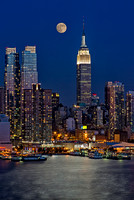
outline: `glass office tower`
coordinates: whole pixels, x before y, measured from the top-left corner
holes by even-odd
[[[38,83],[38,78],[37,65],[37,61],[36,46],[26,46],[24,51],[22,53],[22,60],[21,77],[21,88],[22,90],[27,89],[32,89],[32,85],[34,82],[34,84]]]
[[[18,137],[21,135],[20,126],[20,68],[19,59],[19,55],[20,54],[16,53],[16,48],[6,48],[5,65],[4,84],[5,102],[5,113],[8,117],[9,115],[10,122],[10,126],[11,138]]]
[[[22,131],[21,129],[22,138],[25,140],[32,140],[32,134],[33,136],[32,129],[32,98],[33,84],[37,84],[38,82],[37,62],[36,46],[26,46],[24,51],[22,53],[22,58],[21,77],[21,123]]]

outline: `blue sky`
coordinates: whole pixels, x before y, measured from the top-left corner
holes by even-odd
[[[124,83],[126,91],[134,89],[134,19],[134,14],[133,10],[134,6],[134,1],[108,0],[87,0],[83,1],[77,0],[53,0],[49,1],[43,0],[25,0],[21,1],[15,0],[11,1],[7,0],[0,3],[0,54],[0,85],[3,85],[5,54],[5,47],[16,47],[21,56],[21,52],[26,45],[37,45],[39,81],[42,85],[42,87],[52,89],[53,92],[60,92],[61,102],[65,105],[72,105],[76,100],[76,56],[81,43],[82,27],[83,15],[85,19],[85,24],[86,42],[91,55],[92,65],[92,92],[97,93],[100,97],[101,101],[104,101],[104,87],[106,81],[120,81]],[[67,33],[61,34],[56,31],[56,24],[63,21],[67,26]]]

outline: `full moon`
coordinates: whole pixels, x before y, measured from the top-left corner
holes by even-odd
[[[67,26],[63,23],[58,23],[60,24],[57,24],[56,28],[59,33],[63,33],[67,30]]]

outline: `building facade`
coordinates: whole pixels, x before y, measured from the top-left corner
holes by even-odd
[[[22,59],[21,76],[21,90],[23,91],[25,89],[32,89],[32,85],[34,82],[34,84],[38,83],[38,79],[37,64],[37,59],[36,46],[26,46],[24,51],[22,53]]]
[[[0,87],[0,114],[4,114],[4,87]]]
[[[45,142],[43,141],[49,142],[51,141],[52,133],[52,102],[51,97],[52,93],[51,90],[49,90],[41,89],[41,84],[33,84],[32,87],[32,89],[25,89],[24,92],[23,110],[22,119],[22,136],[23,140],[27,141],[40,142]]]
[[[130,126],[131,130],[131,132],[134,132],[134,91],[128,91],[126,97],[126,125],[129,126]]]
[[[19,59],[19,55],[20,54],[16,53],[16,48],[6,48],[5,65],[4,84],[4,92],[5,100],[4,98],[5,106],[5,114],[9,117],[10,123],[10,128],[11,138],[18,137],[20,137],[21,133],[20,120],[20,68]]]
[[[22,139],[26,141],[33,141],[32,128],[32,89],[26,89],[24,90],[23,91],[23,101],[21,103],[21,107],[23,108],[23,112],[21,112],[21,126],[22,128],[21,133],[22,135]]]
[[[21,121],[22,133],[22,137],[24,140],[33,141],[36,139],[33,137],[32,126],[32,102],[33,88],[33,84],[37,84],[38,82],[37,62],[37,59],[36,46],[26,46],[24,51],[22,53],[22,57],[21,76]]]
[[[49,89],[43,89],[41,90],[41,94],[42,110],[42,124],[43,134],[43,138],[44,138],[46,142],[50,142],[52,137],[52,91]]]
[[[123,129],[125,125],[125,121],[124,98],[124,84],[119,82],[111,83],[113,82],[107,82],[105,88],[105,98],[106,106],[108,107],[109,115],[109,120],[110,138],[113,139],[114,137],[114,133],[116,129],[120,130],[124,130]]]
[[[98,98],[97,94],[93,93],[92,96],[91,101],[92,99],[91,104],[91,106],[99,106],[99,96]]]
[[[87,46],[85,40],[85,38],[84,27],[83,30],[81,46],[78,52],[77,59],[77,105],[84,104],[87,106],[90,106],[91,102],[91,58],[88,47]]]
[[[10,140],[10,125],[9,118],[4,114],[0,114],[0,150],[6,150],[4,149],[12,150],[12,146]]]
[[[66,130],[69,131],[75,131],[75,119],[72,117],[68,117],[66,120]]]
[[[58,107],[59,103],[59,97],[60,99],[59,93],[52,93],[52,108],[54,108]]]

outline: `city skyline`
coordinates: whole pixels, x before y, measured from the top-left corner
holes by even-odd
[[[134,80],[133,76],[134,62],[133,50],[134,42],[134,28],[133,24],[134,14],[134,1],[116,0],[111,1],[73,0],[54,0],[50,1],[40,0],[29,0],[17,1],[6,0],[1,2],[0,9],[0,84],[0,179],[0,199],[4,200],[13,199],[27,200],[36,199],[76,199],[80,200],[87,199],[93,200],[110,199],[133,199],[134,193],[133,189],[134,161]]]
[[[12,17],[15,17],[18,12],[17,23],[18,21],[17,27],[8,21],[10,12],[9,8],[7,8],[6,16],[1,8],[1,18],[5,16],[1,25],[1,34],[2,38],[0,48],[1,52],[0,57],[0,66],[1,64],[0,73],[1,74],[0,81],[1,86],[3,82],[4,66],[4,48],[7,46],[12,47],[16,46],[19,53],[23,50],[25,45],[37,45],[38,63],[39,80],[44,88],[52,88],[54,92],[60,92],[61,100],[65,105],[72,105],[76,99],[76,81],[75,77],[76,71],[76,61],[77,51],[79,48],[81,40],[82,28],[82,22],[83,14],[85,17],[85,28],[89,50],[92,56],[92,93],[96,93],[100,98],[100,102],[104,101],[104,90],[105,82],[110,81],[119,81],[124,83],[126,90],[125,92],[134,88],[133,77],[131,72],[134,64],[133,53],[133,47],[134,41],[133,36],[134,30],[132,25],[133,14],[132,10],[133,2],[129,4],[121,1],[116,2],[116,8],[114,3],[100,2],[94,3],[96,2],[86,1],[83,5],[77,0],[77,9],[74,14],[75,1],[71,2],[71,6],[68,2],[61,3],[60,1],[51,5],[41,1],[39,5],[34,1],[32,1],[32,7],[30,7],[31,3],[27,2],[27,7],[24,0],[20,14],[17,9],[18,4],[10,3],[9,1],[9,6],[12,11]],[[56,30],[56,24],[63,21],[67,26],[67,31],[63,34],[59,34]],[[31,14],[36,11],[37,13],[36,17]],[[3,1],[1,7],[6,5]],[[57,11],[54,9],[57,4]],[[121,11],[119,16],[118,8]],[[9,35],[9,29],[12,30]],[[21,23],[24,19],[25,23]],[[5,23],[8,26],[4,27]],[[68,16],[68,10],[70,14]],[[127,65],[127,71],[125,69]]]

